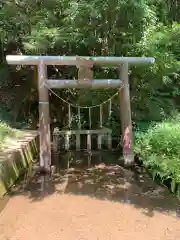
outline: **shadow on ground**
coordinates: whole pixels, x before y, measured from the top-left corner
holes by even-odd
[[[45,176],[38,174],[30,178],[27,178],[26,181],[13,191],[13,195],[22,194],[28,196],[33,201],[39,201],[52,194],[62,194],[85,195],[95,198],[119,202],[121,203],[134,205],[134,207],[142,209],[144,213],[150,217],[153,217],[155,211],[171,214],[178,217],[180,216],[180,208],[178,200],[169,193],[168,189],[155,183],[150,177],[145,170],[137,165],[131,169],[127,169],[121,166],[118,160],[118,153],[107,153],[98,153],[90,157],[90,156],[84,153],[74,153],[76,154],[68,153],[60,157],[55,156],[55,166],[54,173],[50,176]],[[21,186],[25,184],[26,186]]]

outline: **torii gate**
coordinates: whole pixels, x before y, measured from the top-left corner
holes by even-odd
[[[123,153],[123,157],[125,165],[131,164],[134,162],[133,145],[132,123],[131,116],[130,96],[129,92],[128,69],[129,65],[152,63],[156,62],[154,58],[138,57],[105,57],[61,56],[33,56],[13,55],[9,55],[6,57],[7,63],[15,65],[38,65],[38,78],[39,100],[39,124],[40,146],[40,166],[47,171],[49,171],[51,167],[51,137],[50,128],[49,105],[49,95],[47,86],[50,88],[103,88],[107,87],[116,88],[122,88],[120,95],[120,109],[122,137]],[[52,80],[47,78],[47,65],[60,65],[75,66],[79,69],[78,80]],[[93,79],[93,73],[91,69],[93,65],[115,67],[119,68],[120,74],[120,79],[100,79],[102,80]]]

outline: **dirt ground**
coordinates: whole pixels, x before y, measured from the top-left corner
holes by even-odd
[[[72,169],[64,174],[54,174],[52,178],[44,177],[38,177],[32,181],[26,191],[18,190],[8,201],[6,205],[0,214],[0,240],[75,240],[117,240],[121,239],[126,240],[180,240],[180,218],[178,218],[179,205],[175,198],[171,196],[164,187],[155,186],[153,182],[145,176],[144,178],[141,173],[136,174],[123,170],[118,166],[113,166],[109,167],[101,165],[92,168],[80,170],[76,169]]]

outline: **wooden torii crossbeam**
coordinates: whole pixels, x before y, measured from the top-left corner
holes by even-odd
[[[131,116],[130,98],[128,76],[128,69],[129,65],[134,65],[150,63],[155,63],[155,58],[139,57],[106,57],[66,56],[34,56],[12,55],[8,55],[6,58],[8,64],[19,65],[38,65],[38,78],[39,100],[39,123],[40,145],[40,166],[49,172],[51,165],[51,138],[50,129],[49,106],[49,97],[48,88],[104,88],[108,87],[115,88],[122,88],[120,95],[121,122],[123,153],[124,163],[128,165],[134,163],[133,144],[132,123]],[[60,65],[75,66],[79,69],[78,76],[78,80],[52,80],[47,78],[47,65]],[[120,72],[120,79],[100,79],[102,80],[93,79],[93,73],[91,69],[93,65],[115,67],[119,68]]]

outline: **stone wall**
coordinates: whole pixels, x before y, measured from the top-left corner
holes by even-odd
[[[21,175],[28,169],[30,163],[31,164],[38,156],[39,148],[38,133],[35,131],[23,131],[23,136],[20,137],[22,138],[13,139],[5,150],[0,152],[0,197],[7,193],[12,186]]]

